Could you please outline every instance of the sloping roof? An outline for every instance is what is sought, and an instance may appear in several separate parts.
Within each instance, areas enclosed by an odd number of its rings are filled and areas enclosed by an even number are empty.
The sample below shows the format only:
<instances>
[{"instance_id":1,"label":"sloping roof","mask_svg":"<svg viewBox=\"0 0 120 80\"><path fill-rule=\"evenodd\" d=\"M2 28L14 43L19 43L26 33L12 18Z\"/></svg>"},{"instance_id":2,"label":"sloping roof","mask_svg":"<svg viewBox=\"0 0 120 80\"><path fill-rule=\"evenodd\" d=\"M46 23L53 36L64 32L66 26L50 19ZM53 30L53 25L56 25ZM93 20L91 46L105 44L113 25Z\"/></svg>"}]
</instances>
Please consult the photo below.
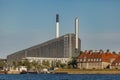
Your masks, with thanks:
<instances>
[{"instance_id":1,"label":"sloping roof","mask_svg":"<svg viewBox=\"0 0 120 80\"><path fill-rule=\"evenodd\" d=\"M118 56L113 62L111 65L111 66L115 66L116 63L120 63L120 56Z\"/></svg>"},{"instance_id":2,"label":"sloping roof","mask_svg":"<svg viewBox=\"0 0 120 80\"><path fill-rule=\"evenodd\" d=\"M116 54L109 53L106 53L102 54L102 61L105 62L110 62L110 59L114 59L118 57Z\"/></svg>"},{"instance_id":3,"label":"sloping roof","mask_svg":"<svg viewBox=\"0 0 120 80\"><path fill-rule=\"evenodd\" d=\"M113 54L110 52L105 52L107 53L101 52L103 53L95 52L85 52L77 57L79 58L77 59L82 59L86 58L86 63L88 60L89 59L101 59L102 62L110 62L112 58L113 59L114 59L118 57L118 54Z\"/></svg>"}]
</instances>

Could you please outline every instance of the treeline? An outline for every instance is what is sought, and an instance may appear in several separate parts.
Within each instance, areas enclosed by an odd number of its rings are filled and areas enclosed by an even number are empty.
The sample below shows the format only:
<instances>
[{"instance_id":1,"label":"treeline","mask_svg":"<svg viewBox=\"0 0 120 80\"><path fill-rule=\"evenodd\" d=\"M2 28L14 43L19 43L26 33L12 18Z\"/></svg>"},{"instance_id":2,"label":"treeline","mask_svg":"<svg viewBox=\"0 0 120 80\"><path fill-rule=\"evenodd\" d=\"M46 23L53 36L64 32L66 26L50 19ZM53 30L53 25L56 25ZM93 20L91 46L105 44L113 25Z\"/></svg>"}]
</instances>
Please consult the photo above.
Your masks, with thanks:
<instances>
[{"instance_id":1,"label":"treeline","mask_svg":"<svg viewBox=\"0 0 120 80\"><path fill-rule=\"evenodd\" d=\"M77 68L77 58L72 58L69 62L65 63L61 63L61 61L52 61L51 63L47 60L43 60L42 63L39 61L35 61L35 60L30 62L30 61L26 59L21 61L16 62L18 61L13 61L13 63L12 67L15 69L20 67L21 66L25 66L29 72L30 71L32 70L33 71L40 71L42 69L46 68L47 69L51 69L52 70L56 68L66 69L70 68L68 69L73 69Z\"/></svg>"}]
</instances>

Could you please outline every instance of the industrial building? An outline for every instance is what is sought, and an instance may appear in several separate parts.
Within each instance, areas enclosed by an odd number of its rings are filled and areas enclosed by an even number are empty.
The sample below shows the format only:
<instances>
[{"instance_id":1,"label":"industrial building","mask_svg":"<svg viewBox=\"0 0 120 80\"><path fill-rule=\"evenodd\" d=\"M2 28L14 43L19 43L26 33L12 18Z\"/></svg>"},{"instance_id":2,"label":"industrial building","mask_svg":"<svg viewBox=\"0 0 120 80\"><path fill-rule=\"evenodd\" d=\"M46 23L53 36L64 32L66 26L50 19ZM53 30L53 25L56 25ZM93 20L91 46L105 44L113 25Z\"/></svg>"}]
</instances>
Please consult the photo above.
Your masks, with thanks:
<instances>
[{"instance_id":1,"label":"industrial building","mask_svg":"<svg viewBox=\"0 0 120 80\"><path fill-rule=\"evenodd\" d=\"M57 13L56 18L56 38L53 39L38 45L22 50L12 54L8 55L7 58L8 65L12 65L13 61L20 61L24 59L29 59L27 60L31 61L35 60L41 62L44 60L46 60L50 61L50 62L55 60L55 61L59 60L63 63L67 62L69 61L71 57L75 57L79 55L79 53L81 46L80 47L81 42L79 38L78 37L78 18L75 19L75 33L67 34L59 37L59 16Z\"/></svg>"}]
</instances>

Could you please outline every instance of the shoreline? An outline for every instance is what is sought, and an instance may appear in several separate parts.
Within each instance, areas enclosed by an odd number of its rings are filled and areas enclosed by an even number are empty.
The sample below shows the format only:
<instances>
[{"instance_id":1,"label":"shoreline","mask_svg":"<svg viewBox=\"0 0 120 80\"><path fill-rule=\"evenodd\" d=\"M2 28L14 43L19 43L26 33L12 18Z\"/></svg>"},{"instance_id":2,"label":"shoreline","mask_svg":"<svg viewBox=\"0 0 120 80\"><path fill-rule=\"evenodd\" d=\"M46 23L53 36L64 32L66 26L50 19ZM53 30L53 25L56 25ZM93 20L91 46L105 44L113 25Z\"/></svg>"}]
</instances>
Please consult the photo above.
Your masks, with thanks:
<instances>
[{"instance_id":1,"label":"shoreline","mask_svg":"<svg viewBox=\"0 0 120 80\"><path fill-rule=\"evenodd\" d=\"M45 73L48 74L120 74L120 70L114 69L116 70L103 70L105 69L101 70L88 70L74 69L58 69L50 73ZM5 72L0 72L0 74L22 74L20 72L16 71L3 71ZM28 72L24 73L25 74ZM36 73L39 74L41 73Z\"/></svg>"},{"instance_id":2,"label":"shoreline","mask_svg":"<svg viewBox=\"0 0 120 80\"><path fill-rule=\"evenodd\" d=\"M87 70L73 69L57 69L59 70L55 70L54 73L55 74L120 74L120 70Z\"/></svg>"}]
</instances>

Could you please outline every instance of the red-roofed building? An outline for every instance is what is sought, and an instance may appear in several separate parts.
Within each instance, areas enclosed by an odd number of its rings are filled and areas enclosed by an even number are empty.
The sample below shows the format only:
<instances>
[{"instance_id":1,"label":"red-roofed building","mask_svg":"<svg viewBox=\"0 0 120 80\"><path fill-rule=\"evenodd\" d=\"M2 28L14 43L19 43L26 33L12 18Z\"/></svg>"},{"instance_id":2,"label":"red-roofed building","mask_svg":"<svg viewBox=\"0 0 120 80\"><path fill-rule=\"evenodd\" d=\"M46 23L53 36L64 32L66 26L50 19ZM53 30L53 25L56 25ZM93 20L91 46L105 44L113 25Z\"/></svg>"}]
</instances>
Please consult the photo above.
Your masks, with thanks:
<instances>
[{"instance_id":1,"label":"red-roofed building","mask_svg":"<svg viewBox=\"0 0 120 80\"><path fill-rule=\"evenodd\" d=\"M120 56L116 58L111 65L111 68L114 69L120 69Z\"/></svg>"},{"instance_id":2,"label":"red-roofed building","mask_svg":"<svg viewBox=\"0 0 120 80\"><path fill-rule=\"evenodd\" d=\"M83 69L102 69L111 68L111 66L112 62L113 62L118 58L118 54L114 54L112 53L107 50L105 53L101 50L98 52L94 51L96 52L92 52L92 50L88 51L89 52L85 51L83 54L79 55L77 60L78 64L78 68Z\"/></svg>"}]
</instances>

